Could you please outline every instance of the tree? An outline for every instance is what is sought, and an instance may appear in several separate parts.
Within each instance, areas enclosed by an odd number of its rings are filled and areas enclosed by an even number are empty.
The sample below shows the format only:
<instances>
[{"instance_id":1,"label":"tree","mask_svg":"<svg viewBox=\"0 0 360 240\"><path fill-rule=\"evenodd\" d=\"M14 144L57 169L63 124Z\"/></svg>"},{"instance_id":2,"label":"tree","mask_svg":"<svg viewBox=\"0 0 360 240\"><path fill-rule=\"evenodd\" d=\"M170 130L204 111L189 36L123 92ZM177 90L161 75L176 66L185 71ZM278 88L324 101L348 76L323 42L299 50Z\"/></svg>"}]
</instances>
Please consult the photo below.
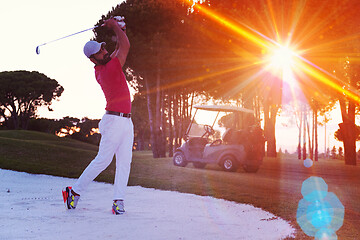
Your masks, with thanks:
<instances>
[{"instance_id":1,"label":"tree","mask_svg":"<svg viewBox=\"0 0 360 240\"><path fill-rule=\"evenodd\" d=\"M330 151L329 146L326 150L325 158L327 159L330 155Z\"/></svg>"},{"instance_id":2,"label":"tree","mask_svg":"<svg viewBox=\"0 0 360 240\"><path fill-rule=\"evenodd\" d=\"M340 147L338 149L338 155L339 159L343 159L344 155L343 149L344 148Z\"/></svg>"},{"instance_id":3,"label":"tree","mask_svg":"<svg viewBox=\"0 0 360 240\"><path fill-rule=\"evenodd\" d=\"M130 81L138 81L139 90L139 94L146 96L147 100L148 115L151 140L151 145L154 157L164 157L166 152L165 144L166 136L166 131L175 133L176 139L183 134L185 128L182 128L182 124L189 113L187 104L189 92L184 85L171 84L186 74L184 67L192 65L181 58L188 55L186 49L188 49L187 43L191 43L190 38L185 37L190 33L186 29L187 24L185 24L184 19L188 13L188 7L180 1L152 0L147 1L135 0L129 0L119 5L111 11L99 21L100 24L106 19L112 16L120 15L125 16L127 24L127 32L131 45L130 51L126 63L125 68ZM112 33L100 28L96 30L96 41L106 41L110 51L115 45L111 40ZM173 122L174 129L170 129L170 122ZM169 120L169 116L174 117ZM174 112L175 107L178 111ZM183 66L179 66L182 62Z\"/></svg>"},{"instance_id":4,"label":"tree","mask_svg":"<svg viewBox=\"0 0 360 240\"><path fill-rule=\"evenodd\" d=\"M335 146L333 146L333 147L330 154L332 154L329 156L333 159L336 159L337 157L337 151Z\"/></svg>"},{"instance_id":5,"label":"tree","mask_svg":"<svg viewBox=\"0 0 360 240\"><path fill-rule=\"evenodd\" d=\"M339 96L339 100L341 111L342 118L343 122L339 125L339 129L342 141L343 141L345 157L345 164L350 165L356 165L356 141L358 137L358 132L357 127L355 123L356 109L360 103L355 101L345 94L343 96ZM353 89L359 90L360 78L360 66L356 60L351 60L346 57L342 62L343 63L342 67L338 71L340 75L343 75L343 79L346 79L343 83L343 88L348 90Z\"/></svg>"},{"instance_id":6,"label":"tree","mask_svg":"<svg viewBox=\"0 0 360 240\"><path fill-rule=\"evenodd\" d=\"M322 81L317 81L316 88L322 93L321 89L328 88L328 92L330 92L333 99L339 101L343 123L339 127L345 136L343 141L344 149L345 164L350 165L356 165L356 151L355 120L356 110L360 102L354 96L359 96L358 92L360 80L359 77L359 64L357 60L359 49L359 39L351 37L359 32L359 26L357 23L360 19L358 12L358 1L354 0L341 1L337 0L328 0L317 15L323 19L327 17L331 11L333 17L328 17L331 21L322 22L321 29L325 29L321 33L310 37L307 46L314 45L307 55L307 59L324 69L329 73L333 73L336 77L333 77L326 74L328 79L327 84ZM310 7L319 8L317 1L310 1ZM311 42L318 41L315 45ZM330 90L328 86L333 86Z\"/></svg>"},{"instance_id":7,"label":"tree","mask_svg":"<svg viewBox=\"0 0 360 240\"><path fill-rule=\"evenodd\" d=\"M48 106L48 109L51 110L50 106L53 100L59 98L64 90L63 87L58 84L56 80L48 78L47 76L38 72L18 71L14 71L10 72L0 72L0 114L5 120L6 127L10 129L27 129L29 119L34 116L35 116L37 107L42 106Z\"/></svg>"}]
</instances>

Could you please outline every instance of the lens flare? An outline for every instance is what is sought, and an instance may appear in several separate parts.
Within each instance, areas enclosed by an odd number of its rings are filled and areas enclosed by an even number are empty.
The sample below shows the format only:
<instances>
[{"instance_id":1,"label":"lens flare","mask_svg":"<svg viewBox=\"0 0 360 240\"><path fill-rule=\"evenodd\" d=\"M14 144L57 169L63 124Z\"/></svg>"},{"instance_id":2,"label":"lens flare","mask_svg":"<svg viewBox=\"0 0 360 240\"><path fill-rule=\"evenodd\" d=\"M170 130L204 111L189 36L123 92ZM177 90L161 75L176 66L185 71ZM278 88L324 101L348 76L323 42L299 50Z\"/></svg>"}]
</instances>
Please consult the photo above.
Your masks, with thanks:
<instances>
[{"instance_id":1,"label":"lens flare","mask_svg":"<svg viewBox=\"0 0 360 240\"><path fill-rule=\"evenodd\" d=\"M309 236L316 237L316 239L327 239L324 237L329 236L331 240L336 236L335 232L343 225L344 217L344 207L338 198L334 193L328 191L328 186L325 181L325 180L319 177L310 177L303 182L301 190L303 197L299 202L297 212L297 221L302 230Z\"/></svg>"},{"instance_id":2,"label":"lens flare","mask_svg":"<svg viewBox=\"0 0 360 240\"><path fill-rule=\"evenodd\" d=\"M192 0L184 1L189 4L189 7L203 14L211 20L212 20L222 27L227 29L236 34L240 37L257 46L261 51L270 52L274 52L274 54L271 58L272 65L278 66L282 66L282 68L288 70L280 72L284 81L289 81L290 83L296 79L294 76L306 77L309 82L304 84L323 86L326 86L333 90L342 96L344 95L354 102L360 103L360 96L356 89L347 89L343 88L344 82L307 59L281 46L280 43L283 42L287 43L286 46L289 46L293 37L291 33L295 30L290 28L288 39L281 39L278 29L275 23L275 18L272 19L277 39L276 41L270 38L251 27L240 21L235 21L212 10L204 4L200 4ZM271 16L275 16L271 9L271 5L269 0L268 5L270 10ZM298 39L298 44L308 39L309 36L300 41ZM308 52L312 49L308 49L301 52ZM289 70L291 66L293 72ZM263 62L259 59L258 63ZM347 41L345 37L343 41Z\"/></svg>"},{"instance_id":3,"label":"lens flare","mask_svg":"<svg viewBox=\"0 0 360 240\"><path fill-rule=\"evenodd\" d=\"M308 158L304 160L304 166L307 168L309 168L313 166L313 161L309 158Z\"/></svg>"}]
</instances>

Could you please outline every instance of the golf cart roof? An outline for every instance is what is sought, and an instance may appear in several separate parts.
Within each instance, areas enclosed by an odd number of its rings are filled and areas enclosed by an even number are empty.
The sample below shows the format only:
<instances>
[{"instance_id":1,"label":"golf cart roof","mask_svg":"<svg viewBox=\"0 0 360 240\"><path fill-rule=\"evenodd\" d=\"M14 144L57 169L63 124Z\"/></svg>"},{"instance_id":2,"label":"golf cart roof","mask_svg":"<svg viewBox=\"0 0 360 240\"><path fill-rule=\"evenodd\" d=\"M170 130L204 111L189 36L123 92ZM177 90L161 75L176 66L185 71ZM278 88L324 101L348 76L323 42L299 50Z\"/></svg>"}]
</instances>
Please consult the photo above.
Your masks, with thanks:
<instances>
[{"instance_id":1,"label":"golf cart roof","mask_svg":"<svg viewBox=\"0 0 360 240\"><path fill-rule=\"evenodd\" d=\"M254 113L254 111L249 109L244 108L235 106L221 105L195 105L194 108L199 109L211 111L215 111L232 112L239 112L250 113Z\"/></svg>"}]
</instances>

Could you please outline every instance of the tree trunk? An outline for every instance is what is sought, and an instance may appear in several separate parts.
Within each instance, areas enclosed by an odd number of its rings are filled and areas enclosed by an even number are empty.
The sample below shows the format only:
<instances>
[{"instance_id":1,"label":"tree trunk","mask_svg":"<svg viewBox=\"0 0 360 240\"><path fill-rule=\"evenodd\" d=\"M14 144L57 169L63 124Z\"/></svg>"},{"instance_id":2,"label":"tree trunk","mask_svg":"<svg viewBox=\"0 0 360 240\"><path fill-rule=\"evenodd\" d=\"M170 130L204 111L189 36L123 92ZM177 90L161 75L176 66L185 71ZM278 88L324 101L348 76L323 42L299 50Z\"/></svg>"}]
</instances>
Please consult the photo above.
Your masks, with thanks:
<instances>
[{"instance_id":1,"label":"tree trunk","mask_svg":"<svg viewBox=\"0 0 360 240\"><path fill-rule=\"evenodd\" d=\"M307 115L305 110L305 106L303 109L304 113L303 114L303 158L301 159L305 160L306 158L307 153L306 150L306 120L307 116L305 115Z\"/></svg>"},{"instance_id":2,"label":"tree trunk","mask_svg":"<svg viewBox=\"0 0 360 240\"><path fill-rule=\"evenodd\" d=\"M142 132L138 134L138 140L137 138L138 142L137 149L138 151L142 151L145 150L145 144L144 131L142 131Z\"/></svg>"},{"instance_id":3,"label":"tree trunk","mask_svg":"<svg viewBox=\"0 0 360 240\"><path fill-rule=\"evenodd\" d=\"M13 121L13 129L17 130L18 128L19 130L19 119L17 115L16 114L11 117Z\"/></svg>"},{"instance_id":4,"label":"tree trunk","mask_svg":"<svg viewBox=\"0 0 360 240\"><path fill-rule=\"evenodd\" d=\"M316 108L314 113L315 115L315 125L314 123L315 127L315 155L314 160L317 161L318 161L318 112Z\"/></svg>"},{"instance_id":5,"label":"tree trunk","mask_svg":"<svg viewBox=\"0 0 360 240\"><path fill-rule=\"evenodd\" d=\"M193 104L195 96L195 94L194 90L191 94L191 99L189 112L189 116L190 118L192 114Z\"/></svg>"},{"instance_id":6,"label":"tree trunk","mask_svg":"<svg viewBox=\"0 0 360 240\"><path fill-rule=\"evenodd\" d=\"M344 101L340 100L340 105L342 116L343 123L339 124L340 129L343 135L344 154L345 162L346 165L356 165L356 137L354 133L356 132L355 129L355 104L351 102L350 101L347 105Z\"/></svg>"},{"instance_id":7,"label":"tree trunk","mask_svg":"<svg viewBox=\"0 0 360 240\"><path fill-rule=\"evenodd\" d=\"M276 106L270 106L266 103L264 106L264 118L265 122L264 123L265 133L267 144L267 156L270 157L277 157L276 146L275 127L277 111L278 111L278 107Z\"/></svg>"},{"instance_id":8,"label":"tree trunk","mask_svg":"<svg viewBox=\"0 0 360 240\"><path fill-rule=\"evenodd\" d=\"M152 147L153 152L153 156L154 158L158 158L162 157L161 144L162 135L161 122L161 100L160 79L160 70L159 61L158 64L156 71L156 77L155 75L156 80L155 85L156 83L155 90L155 109L154 130L154 144Z\"/></svg>"},{"instance_id":9,"label":"tree trunk","mask_svg":"<svg viewBox=\"0 0 360 240\"><path fill-rule=\"evenodd\" d=\"M311 145L311 159L314 160L314 153L315 137L315 110L313 110L312 113L312 136L311 140L312 138Z\"/></svg>"},{"instance_id":10,"label":"tree trunk","mask_svg":"<svg viewBox=\"0 0 360 240\"><path fill-rule=\"evenodd\" d=\"M185 94L185 97L183 99L184 104L183 105L183 111L184 119L187 119L189 115L189 105L188 101L189 97L188 94Z\"/></svg>"},{"instance_id":11,"label":"tree trunk","mask_svg":"<svg viewBox=\"0 0 360 240\"><path fill-rule=\"evenodd\" d=\"M172 115L173 110L172 107L173 95L171 94L169 94L168 99L168 126L169 132L168 130L169 135L168 148L169 153L169 157L173 157L173 149L174 145L173 140L174 142L173 126L172 121L173 113Z\"/></svg>"},{"instance_id":12,"label":"tree trunk","mask_svg":"<svg viewBox=\"0 0 360 240\"><path fill-rule=\"evenodd\" d=\"M15 129L15 130L19 129L19 120L17 108L16 108L14 100L10 103L11 109L10 111L11 115L10 119L12 119L13 123L13 127L10 129Z\"/></svg>"},{"instance_id":13,"label":"tree trunk","mask_svg":"<svg viewBox=\"0 0 360 240\"><path fill-rule=\"evenodd\" d=\"M301 160L301 152L302 154L301 147L302 127L302 120L303 116L302 113L303 115L302 111L300 111L299 124L299 131L298 146L298 159Z\"/></svg>"},{"instance_id":14,"label":"tree trunk","mask_svg":"<svg viewBox=\"0 0 360 240\"><path fill-rule=\"evenodd\" d=\"M178 118L178 125L179 123L178 131L177 136L178 134L178 139L177 137L178 142L178 146L181 146L182 142L182 127L183 129L182 123L183 119L182 118L182 101L181 94L178 95L178 101L177 99L178 105L178 113L177 113L179 117Z\"/></svg>"},{"instance_id":15,"label":"tree trunk","mask_svg":"<svg viewBox=\"0 0 360 240\"><path fill-rule=\"evenodd\" d=\"M307 124L308 140L308 147L309 151L310 159L313 159L313 153L312 144L310 132L310 127L309 122L307 119Z\"/></svg>"},{"instance_id":16,"label":"tree trunk","mask_svg":"<svg viewBox=\"0 0 360 240\"><path fill-rule=\"evenodd\" d=\"M166 157L166 118L165 104L166 106L165 99L166 101L165 91L161 91L161 115L160 113L161 118L160 121L161 119L160 133L161 131L159 142L160 144L159 149L160 157Z\"/></svg>"},{"instance_id":17,"label":"tree trunk","mask_svg":"<svg viewBox=\"0 0 360 240\"><path fill-rule=\"evenodd\" d=\"M273 157L277 157L276 143L275 130L276 117L277 109L275 112L275 109L272 109L272 113L270 118L270 122L269 131L270 142L268 142L268 156Z\"/></svg>"},{"instance_id":18,"label":"tree trunk","mask_svg":"<svg viewBox=\"0 0 360 240\"><path fill-rule=\"evenodd\" d=\"M173 110L174 124L173 128L174 142L174 150L176 150L179 146L179 140L178 142L179 137L178 132L179 134L179 123L178 106L178 94L176 93L174 94L173 103Z\"/></svg>"},{"instance_id":19,"label":"tree trunk","mask_svg":"<svg viewBox=\"0 0 360 240\"><path fill-rule=\"evenodd\" d=\"M154 127L154 119L153 112L151 107L152 105L150 88L147 77L144 77L146 90L147 96L147 105L149 118L150 134L150 138L151 148L153 153L153 157L158 159L156 147L156 143Z\"/></svg>"}]
</instances>

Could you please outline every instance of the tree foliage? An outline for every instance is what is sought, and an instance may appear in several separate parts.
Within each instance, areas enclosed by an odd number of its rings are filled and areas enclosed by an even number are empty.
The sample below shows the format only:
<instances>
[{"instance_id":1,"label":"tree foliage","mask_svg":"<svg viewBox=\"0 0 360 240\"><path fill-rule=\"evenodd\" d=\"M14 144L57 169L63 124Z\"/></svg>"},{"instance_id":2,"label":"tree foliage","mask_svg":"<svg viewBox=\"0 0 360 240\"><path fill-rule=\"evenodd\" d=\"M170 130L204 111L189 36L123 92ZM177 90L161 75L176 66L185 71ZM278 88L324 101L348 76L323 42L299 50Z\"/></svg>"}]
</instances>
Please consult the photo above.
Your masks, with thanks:
<instances>
[{"instance_id":1,"label":"tree foliage","mask_svg":"<svg viewBox=\"0 0 360 240\"><path fill-rule=\"evenodd\" d=\"M147 101L145 95L135 94L134 99L132 102L132 120L134 124L134 141L136 144L136 149L139 150L145 150L150 141L150 132L149 124L148 111L146 101Z\"/></svg>"},{"instance_id":2,"label":"tree foliage","mask_svg":"<svg viewBox=\"0 0 360 240\"><path fill-rule=\"evenodd\" d=\"M44 106L48 106L49 111L52 100L59 98L64 90L63 87L58 84L56 80L48 78L47 76L38 72L18 71L14 71L10 72L0 72L0 114L5 120L5 127L12 129L16 129L20 128L27 129L28 121L31 117L35 116L37 107Z\"/></svg>"}]
</instances>

